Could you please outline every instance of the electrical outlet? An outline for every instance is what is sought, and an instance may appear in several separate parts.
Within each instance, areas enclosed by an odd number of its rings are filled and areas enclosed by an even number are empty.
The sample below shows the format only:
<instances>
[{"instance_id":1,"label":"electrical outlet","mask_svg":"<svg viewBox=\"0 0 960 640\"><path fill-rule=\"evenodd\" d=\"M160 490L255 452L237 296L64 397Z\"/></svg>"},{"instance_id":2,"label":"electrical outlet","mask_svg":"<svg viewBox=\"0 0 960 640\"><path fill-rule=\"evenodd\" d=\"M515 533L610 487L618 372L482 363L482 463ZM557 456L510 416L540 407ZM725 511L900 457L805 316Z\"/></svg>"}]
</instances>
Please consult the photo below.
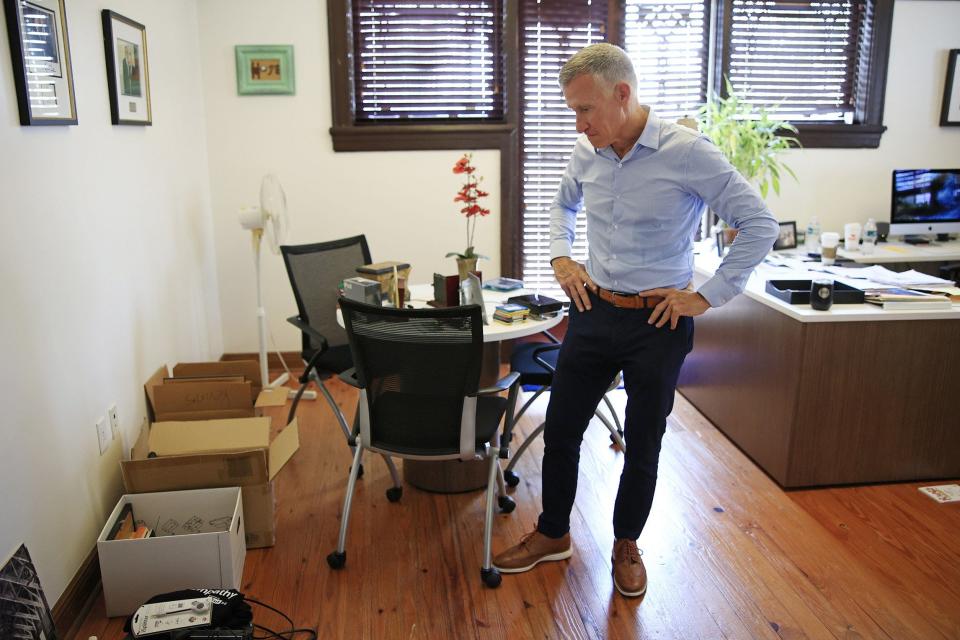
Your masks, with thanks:
<instances>
[{"instance_id":1,"label":"electrical outlet","mask_svg":"<svg viewBox=\"0 0 960 640\"><path fill-rule=\"evenodd\" d=\"M112 436L115 438L119 433L119 421L117 408L116 404L112 404L107 411L107 415L110 425Z\"/></svg>"},{"instance_id":2,"label":"electrical outlet","mask_svg":"<svg viewBox=\"0 0 960 640\"><path fill-rule=\"evenodd\" d=\"M102 415L96 422L97 433L100 453L102 456L107 450L113 439L112 431L110 431L108 419Z\"/></svg>"}]
</instances>

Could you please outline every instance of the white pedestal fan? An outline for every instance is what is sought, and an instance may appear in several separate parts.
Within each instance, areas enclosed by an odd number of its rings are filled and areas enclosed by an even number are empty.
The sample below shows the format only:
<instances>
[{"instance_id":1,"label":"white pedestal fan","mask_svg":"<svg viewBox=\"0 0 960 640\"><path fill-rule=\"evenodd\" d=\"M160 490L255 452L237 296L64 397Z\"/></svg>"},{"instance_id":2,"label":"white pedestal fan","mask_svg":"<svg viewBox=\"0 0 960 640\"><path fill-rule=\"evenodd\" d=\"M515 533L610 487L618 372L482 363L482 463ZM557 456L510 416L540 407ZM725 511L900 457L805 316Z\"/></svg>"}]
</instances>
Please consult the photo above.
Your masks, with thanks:
<instances>
[{"instance_id":1,"label":"white pedestal fan","mask_svg":"<svg viewBox=\"0 0 960 640\"><path fill-rule=\"evenodd\" d=\"M285 384L289 377L286 372L273 381L269 380L267 362L267 336L266 313L262 302L260 257L262 240L266 235L267 243L273 253L279 255L281 245L285 240L289 222L287 211L285 194L279 181L273 174L267 174L262 180L260 191L260 206L241 208L239 219L243 228L251 231L256 274L256 293L259 340L259 361L263 386L272 388Z\"/></svg>"}]
</instances>

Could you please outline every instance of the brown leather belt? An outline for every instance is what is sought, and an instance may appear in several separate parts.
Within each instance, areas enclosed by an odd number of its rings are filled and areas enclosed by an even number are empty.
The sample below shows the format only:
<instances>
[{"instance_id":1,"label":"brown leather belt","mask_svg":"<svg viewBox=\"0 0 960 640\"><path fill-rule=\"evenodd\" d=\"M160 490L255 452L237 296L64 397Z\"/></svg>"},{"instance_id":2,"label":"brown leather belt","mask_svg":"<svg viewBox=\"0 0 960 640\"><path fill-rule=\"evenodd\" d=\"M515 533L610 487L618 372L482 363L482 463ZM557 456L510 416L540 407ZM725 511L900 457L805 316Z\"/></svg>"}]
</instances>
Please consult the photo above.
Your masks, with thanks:
<instances>
[{"instance_id":1,"label":"brown leather belt","mask_svg":"<svg viewBox=\"0 0 960 640\"><path fill-rule=\"evenodd\" d=\"M636 309L653 308L665 299L661 296L640 296L636 294L627 294L611 291L598 287L597 292L600 298L618 308Z\"/></svg>"}]
</instances>

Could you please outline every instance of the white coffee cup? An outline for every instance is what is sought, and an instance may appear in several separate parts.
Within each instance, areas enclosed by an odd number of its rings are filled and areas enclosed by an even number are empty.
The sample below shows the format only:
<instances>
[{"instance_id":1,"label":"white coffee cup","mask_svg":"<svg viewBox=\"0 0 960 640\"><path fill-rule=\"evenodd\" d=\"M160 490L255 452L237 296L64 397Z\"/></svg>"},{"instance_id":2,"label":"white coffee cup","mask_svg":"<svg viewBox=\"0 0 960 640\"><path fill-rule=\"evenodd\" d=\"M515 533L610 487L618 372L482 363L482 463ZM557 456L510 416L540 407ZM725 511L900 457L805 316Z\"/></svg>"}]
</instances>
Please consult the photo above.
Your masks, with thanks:
<instances>
[{"instance_id":1,"label":"white coffee cup","mask_svg":"<svg viewBox=\"0 0 960 640\"><path fill-rule=\"evenodd\" d=\"M859 246L862 227L860 223L854 222L852 223L844 224L844 235L845 243L844 247L846 251L859 251Z\"/></svg>"},{"instance_id":2,"label":"white coffee cup","mask_svg":"<svg viewBox=\"0 0 960 640\"><path fill-rule=\"evenodd\" d=\"M821 262L825 265L833 265L835 263L840 236L835 232L824 232L821 236Z\"/></svg>"}]
</instances>

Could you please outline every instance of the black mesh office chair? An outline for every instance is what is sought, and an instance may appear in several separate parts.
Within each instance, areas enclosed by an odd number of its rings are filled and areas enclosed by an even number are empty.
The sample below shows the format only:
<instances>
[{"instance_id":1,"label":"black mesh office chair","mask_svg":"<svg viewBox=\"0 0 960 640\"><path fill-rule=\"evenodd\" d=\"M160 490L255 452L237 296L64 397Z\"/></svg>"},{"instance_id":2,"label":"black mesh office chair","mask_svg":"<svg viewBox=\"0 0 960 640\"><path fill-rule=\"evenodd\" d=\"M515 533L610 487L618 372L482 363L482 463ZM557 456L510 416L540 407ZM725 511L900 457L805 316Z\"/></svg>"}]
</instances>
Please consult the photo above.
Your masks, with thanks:
<instances>
[{"instance_id":1,"label":"black mesh office chair","mask_svg":"<svg viewBox=\"0 0 960 640\"><path fill-rule=\"evenodd\" d=\"M357 473L365 450L392 456L422 460L489 460L484 533L484 554L480 577L489 588L500 585L500 574L492 565L491 542L494 494L507 499L498 458L507 458L520 375L511 373L489 388L478 389L484 340L480 306L474 305L437 309L398 309L377 307L345 299L340 302L354 360L356 385L361 389L359 436L346 492L337 547L327 558L330 567L340 570L346 563L345 541ZM504 423L499 439L495 434L502 419ZM507 399L493 394L509 390Z\"/></svg>"},{"instance_id":2,"label":"black mesh office chair","mask_svg":"<svg viewBox=\"0 0 960 640\"><path fill-rule=\"evenodd\" d=\"M515 346L511 359L511 370L520 373L520 385L534 385L538 387L517 413L514 419L515 423L540 395L550 389L555 371L561 342L547 330L543 332L550 342L527 342ZM546 423L541 423L534 431L530 433L517 450L504 472L505 482L512 487L518 486L520 478L514 469L518 461L529 447L544 430ZM625 450L622 427L617 413L609 398L605 393L603 400L612 416L612 423L598 407L595 411L595 415L609 429L611 441L622 450ZM608 388L607 393L617 388L620 381L619 372Z\"/></svg>"},{"instance_id":3,"label":"black mesh office chair","mask_svg":"<svg viewBox=\"0 0 960 640\"><path fill-rule=\"evenodd\" d=\"M352 430L323 381L350 369L353 365L346 333L337 322L338 285L343 279L356 276L356 267L372 262L365 236L360 235L332 241L301 245L283 245L281 250L298 309L298 315L287 320L302 331L302 358L306 366L299 379L300 386L291 405L288 422L292 421L304 392L311 380L315 383L331 408L346 438L350 441ZM395 486L387 492L392 501L399 498L401 484L394 463L384 455Z\"/></svg>"}]
</instances>

